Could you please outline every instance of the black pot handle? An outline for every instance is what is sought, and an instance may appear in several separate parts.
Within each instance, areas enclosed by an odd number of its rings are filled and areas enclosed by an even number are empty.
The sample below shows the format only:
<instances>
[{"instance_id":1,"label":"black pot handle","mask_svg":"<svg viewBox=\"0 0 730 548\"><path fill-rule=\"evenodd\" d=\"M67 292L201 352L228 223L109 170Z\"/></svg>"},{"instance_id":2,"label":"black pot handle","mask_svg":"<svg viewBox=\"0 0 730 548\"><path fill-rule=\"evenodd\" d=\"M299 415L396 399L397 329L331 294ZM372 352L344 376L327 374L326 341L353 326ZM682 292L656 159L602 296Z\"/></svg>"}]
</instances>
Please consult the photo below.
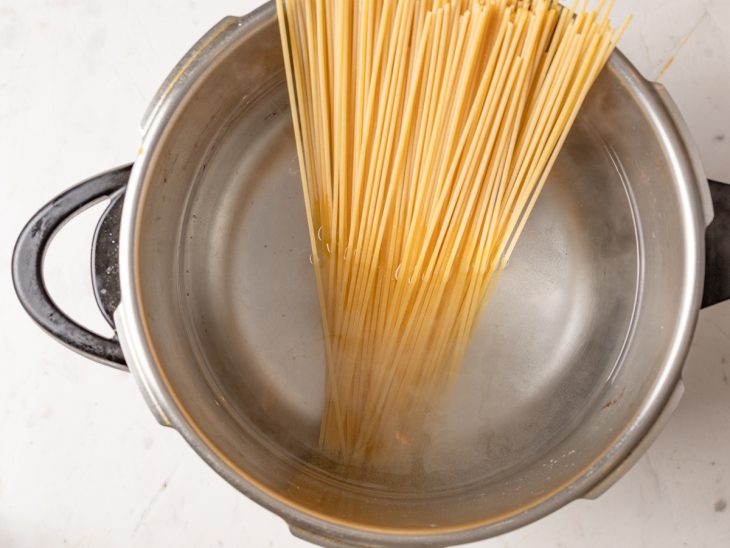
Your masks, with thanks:
<instances>
[{"instance_id":1,"label":"black pot handle","mask_svg":"<svg viewBox=\"0 0 730 548\"><path fill-rule=\"evenodd\" d=\"M717 182L709 181L715 212L715 219L706 231L706 273L704 293L702 307L706 308L730 299L730 185Z\"/></svg>"},{"instance_id":2,"label":"black pot handle","mask_svg":"<svg viewBox=\"0 0 730 548\"><path fill-rule=\"evenodd\" d=\"M102 199L109 197L113 200L97 229L94 241L93 265L94 271L94 286L98 301L107 320L113 325L111 315L119 302L118 281L118 215L121 210L121 203L129 178L132 166L128 165L102 174L83 182L60 195L43 208L33 217L20 234L13 255L12 272L15 289L21 303L33 320L49 334L65 345L85 356L104 364L123 370L127 368L121 348L116 336L111 339L104 338L79 325L60 310L48 294L43 275L43 263L46 250L57 231L69 220ZM106 276L100 276L100 268Z\"/></svg>"}]
</instances>

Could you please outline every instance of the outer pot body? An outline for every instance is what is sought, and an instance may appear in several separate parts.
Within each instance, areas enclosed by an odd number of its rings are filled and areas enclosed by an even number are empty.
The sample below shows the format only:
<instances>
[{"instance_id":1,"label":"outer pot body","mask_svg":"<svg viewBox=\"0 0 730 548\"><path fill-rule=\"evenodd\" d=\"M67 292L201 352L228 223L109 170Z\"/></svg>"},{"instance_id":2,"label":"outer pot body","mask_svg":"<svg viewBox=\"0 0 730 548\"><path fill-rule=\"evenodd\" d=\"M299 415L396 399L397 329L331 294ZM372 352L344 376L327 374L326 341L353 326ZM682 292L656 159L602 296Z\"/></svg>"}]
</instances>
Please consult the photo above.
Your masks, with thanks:
<instances>
[{"instance_id":1,"label":"outer pot body","mask_svg":"<svg viewBox=\"0 0 730 548\"><path fill-rule=\"evenodd\" d=\"M323 544L442 546L478 540L525 525L578 498L599 494L641 453L681 393L681 371L697 319L704 278L704 232L713 215L707 184L682 122L664 93L642 78L624 57L616 53L593 91L470 352L452 408L435 422L433 449L411 468L371 473L344 471L318 452L316 441L323 385L321 338L295 156L275 12L272 3L241 19L228 18L201 40L168 79L145 119L143 143L126 191L120 241L121 303L114 316L126 360L160 423L173 426L216 471L249 497L284 517L300 535Z\"/></svg>"}]
</instances>

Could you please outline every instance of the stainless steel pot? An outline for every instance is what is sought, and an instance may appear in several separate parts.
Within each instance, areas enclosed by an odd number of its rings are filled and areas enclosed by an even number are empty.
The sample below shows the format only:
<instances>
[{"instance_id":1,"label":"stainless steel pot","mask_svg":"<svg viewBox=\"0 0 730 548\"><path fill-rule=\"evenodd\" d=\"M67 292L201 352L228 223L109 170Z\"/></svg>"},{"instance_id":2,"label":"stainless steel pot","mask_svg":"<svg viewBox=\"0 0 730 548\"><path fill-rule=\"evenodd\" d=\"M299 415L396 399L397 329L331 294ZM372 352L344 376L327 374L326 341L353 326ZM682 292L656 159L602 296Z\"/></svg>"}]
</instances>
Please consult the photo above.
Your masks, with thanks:
<instances>
[{"instance_id":1,"label":"stainless steel pot","mask_svg":"<svg viewBox=\"0 0 730 548\"><path fill-rule=\"evenodd\" d=\"M683 393L681 373L705 290L705 306L730 297L730 240L722 237L730 218L730 194L723 185L712 184L718 217L705 238L713 216L713 198L682 119L662 87L644 80L621 54L614 55L589 98L472 345L451 404L431 424L431 445L406 471L344 470L318 452L317 435L323 396L322 341L274 7L270 3L244 18L226 18L199 42L168 78L143 121L143 142L135 165L109 172L77 186L42 209L20 235L12 268L18 295L31 316L50 334L88 357L119 368L129 367L159 422L174 427L215 470L246 495L283 517L298 535L323 545L445 546L483 539L529 524L578 498L598 496L622 475L649 445ZM72 215L106 196L112 200L94 239L93 261L95 296L119 337L108 341L77 325L55 306L45 290L41 269L44 250L57 229Z\"/></svg>"}]
</instances>

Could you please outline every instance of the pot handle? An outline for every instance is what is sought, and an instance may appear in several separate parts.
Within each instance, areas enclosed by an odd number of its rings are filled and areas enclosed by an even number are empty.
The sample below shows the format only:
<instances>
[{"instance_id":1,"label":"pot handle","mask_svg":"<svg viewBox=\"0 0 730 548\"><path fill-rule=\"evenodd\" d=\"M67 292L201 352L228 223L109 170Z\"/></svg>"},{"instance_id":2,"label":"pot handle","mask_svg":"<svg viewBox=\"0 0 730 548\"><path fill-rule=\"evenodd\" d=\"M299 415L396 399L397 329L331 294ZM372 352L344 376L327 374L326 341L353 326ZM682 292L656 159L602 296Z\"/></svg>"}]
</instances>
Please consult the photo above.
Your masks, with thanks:
<instances>
[{"instance_id":1,"label":"pot handle","mask_svg":"<svg viewBox=\"0 0 730 548\"><path fill-rule=\"evenodd\" d=\"M119 299L117 272L117 263L110 262L118 251L118 222L114 225L111 213L120 211L123 194L130 176L132 166L128 165L104 173L79 184L60 195L45 206L30 220L21 233L16 244L12 261L12 273L15 290L22 305L34 321L50 335L66 346L89 358L109 366L126 371L127 367L121 348L116 336L110 339L104 338L81 326L61 311L48 293L43 276L43 265L45 253L53 237L64 224L87 208L107 197L111 198L112 202L97 229L94 241L94 287L103 315L112 326L110 307L118 305ZM113 244L112 253L102 252L102 248L109 243ZM104 269L105 277L98 277L100 267Z\"/></svg>"},{"instance_id":2,"label":"pot handle","mask_svg":"<svg viewBox=\"0 0 730 548\"><path fill-rule=\"evenodd\" d=\"M710 189L715 211L715 219L706 231L706 266L705 283L702 308L706 308L730 299L730 184L726 184L710 181Z\"/></svg>"}]
</instances>

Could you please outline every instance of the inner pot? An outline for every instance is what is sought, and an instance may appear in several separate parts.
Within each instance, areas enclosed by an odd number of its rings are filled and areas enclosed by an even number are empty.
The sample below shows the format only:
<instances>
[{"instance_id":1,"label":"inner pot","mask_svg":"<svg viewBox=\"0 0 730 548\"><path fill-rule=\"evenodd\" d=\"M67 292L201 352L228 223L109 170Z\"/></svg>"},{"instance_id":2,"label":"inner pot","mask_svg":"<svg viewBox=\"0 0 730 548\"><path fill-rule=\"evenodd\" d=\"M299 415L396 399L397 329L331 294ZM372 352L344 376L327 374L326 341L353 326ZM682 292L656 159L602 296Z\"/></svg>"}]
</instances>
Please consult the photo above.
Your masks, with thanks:
<instances>
[{"instance_id":1,"label":"inner pot","mask_svg":"<svg viewBox=\"0 0 730 548\"><path fill-rule=\"evenodd\" d=\"M699 307L704 223L697 177L672 115L653 88L620 53L615 54L592 91L476 333L452 397L427 426L430 444L400 468L348 470L319 452L318 437L324 392L324 353L319 311L275 10L271 3L242 19L227 19L202 40L168 81L147 120L145 139L127 191L121 237L122 304L116 315L121 341L132 370L161 420L176 427L203 457L237 488L301 528L355 542L453 544L497 534L528 523L589 492L633 451L661 412L678 382Z\"/></svg>"}]
</instances>

